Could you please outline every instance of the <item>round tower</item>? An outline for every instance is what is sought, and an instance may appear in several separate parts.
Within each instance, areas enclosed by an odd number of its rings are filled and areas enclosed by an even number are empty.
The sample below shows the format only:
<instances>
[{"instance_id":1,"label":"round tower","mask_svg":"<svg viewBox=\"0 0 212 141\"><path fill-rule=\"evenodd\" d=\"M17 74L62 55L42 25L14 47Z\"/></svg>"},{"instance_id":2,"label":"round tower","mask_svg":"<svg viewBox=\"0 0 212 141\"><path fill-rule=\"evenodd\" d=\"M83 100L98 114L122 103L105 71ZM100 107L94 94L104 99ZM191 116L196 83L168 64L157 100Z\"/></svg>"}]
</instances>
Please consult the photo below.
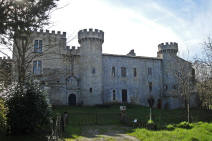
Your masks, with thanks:
<instances>
[{"instance_id":1,"label":"round tower","mask_svg":"<svg viewBox=\"0 0 212 141\"><path fill-rule=\"evenodd\" d=\"M164 58L166 55L171 56L176 56L178 51L178 44L175 42L169 42L171 43L166 42L165 44L163 43L162 43L158 45L158 49L157 56L161 58Z\"/></svg>"},{"instance_id":2,"label":"round tower","mask_svg":"<svg viewBox=\"0 0 212 141\"><path fill-rule=\"evenodd\" d=\"M96 30L90 29L88 30L86 29L78 31L78 41L80 45L80 78L81 98L82 100L85 105L92 105L99 104L103 103L103 88L102 79L103 75L102 70L102 45L104 41L104 32L100 30L94 29Z\"/></svg>"}]
</instances>

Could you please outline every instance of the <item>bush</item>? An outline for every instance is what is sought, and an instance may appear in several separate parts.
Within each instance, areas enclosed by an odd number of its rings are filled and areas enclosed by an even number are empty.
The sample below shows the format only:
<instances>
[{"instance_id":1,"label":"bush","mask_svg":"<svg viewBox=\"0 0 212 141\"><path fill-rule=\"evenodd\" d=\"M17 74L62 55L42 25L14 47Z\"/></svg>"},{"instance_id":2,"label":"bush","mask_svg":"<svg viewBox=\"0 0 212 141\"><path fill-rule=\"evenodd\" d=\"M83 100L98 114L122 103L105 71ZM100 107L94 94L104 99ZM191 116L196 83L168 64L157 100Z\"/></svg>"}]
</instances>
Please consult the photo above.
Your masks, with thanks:
<instances>
[{"instance_id":1,"label":"bush","mask_svg":"<svg viewBox=\"0 0 212 141\"><path fill-rule=\"evenodd\" d=\"M0 98L0 132L4 130L6 126L6 109L5 104L3 100L3 99Z\"/></svg>"},{"instance_id":2,"label":"bush","mask_svg":"<svg viewBox=\"0 0 212 141\"><path fill-rule=\"evenodd\" d=\"M175 127L173 126L175 125L169 124L166 126L167 131L168 130L174 130Z\"/></svg>"},{"instance_id":3,"label":"bush","mask_svg":"<svg viewBox=\"0 0 212 141\"><path fill-rule=\"evenodd\" d=\"M12 134L27 133L29 133L42 129L48 125L49 125L50 111L49 105L48 105L46 97L46 93L42 90L41 91L40 86L39 84L34 82L30 82L23 86L17 85L11 87L7 93L7 98L6 103L8 108L7 121L9 127Z\"/></svg>"},{"instance_id":4,"label":"bush","mask_svg":"<svg viewBox=\"0 0 212 141\"><path fill-rule=\"evenodd\" d=\"M156 125L153 120L148 120L147 124L147 128L150 130L156 130L157 129Z\"/></svg>"},{"instance_id":5,"label":"bush","mask_svg":"<svg viewBox=\"0 0 212 141\"><path fill-rule=\"evenodd\" d=\"M152 120L148 120L148 122L146 123L150 124L154 124L154 121Z\"/></svg>"},{"instance_id":6,"label":"bush","mask_svg":"<svg viewBox=\"0 0 212 141\"><path fill-rule=\"evenodd\" d=\"M181 128L190 129L194 126L192 124L185 121L182 122L178 123L180 124L176 124L176 127Z\"/></svg>"}]
</instances>

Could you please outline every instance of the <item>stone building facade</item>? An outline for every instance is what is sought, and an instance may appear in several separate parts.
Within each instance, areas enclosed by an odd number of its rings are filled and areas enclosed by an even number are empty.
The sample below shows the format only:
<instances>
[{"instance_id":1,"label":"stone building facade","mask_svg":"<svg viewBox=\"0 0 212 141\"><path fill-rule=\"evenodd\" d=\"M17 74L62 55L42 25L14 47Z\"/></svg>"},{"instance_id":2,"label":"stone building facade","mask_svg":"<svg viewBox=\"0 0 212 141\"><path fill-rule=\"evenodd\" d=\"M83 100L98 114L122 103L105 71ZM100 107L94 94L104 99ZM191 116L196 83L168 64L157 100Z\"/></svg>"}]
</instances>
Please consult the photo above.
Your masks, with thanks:
<instances>
[{"instance_id":1,"label":"stone building facade","mask_svg":"<svg viewBox=\"0 0 212 141\"><path fill-rule=\"evenodd\" d=\"M147 100L150 96L153 96L155 100L155 106L167 107L172 109L179 108L184 106L184 101L178 88L178 79L175 74L179 73L180 67L185 65L186 67L187 74L192 74L192 64L182 59L177 56L178 48L178 43L161 43L158 47L157 57L148 57L136 56L136 55L133 49L126 55L106 54L102 52L102 45L104 41L104 32L96 29L85 29L78 32L78 41L80 45L78 48L66 46L66 32L61 33L53 31L51 33L47 30L46 32L40 31L33 32L32 37L32 52L36 54L41 54L40 56L33 59L29 72L37 79L47 86L51 103L57 105L75 105L80 104L87 105L91 105L107 103L131 103L143 105L148 105ZM195 106L195 94L191 94L191 106Z\"/></svg>"}]
</instances>

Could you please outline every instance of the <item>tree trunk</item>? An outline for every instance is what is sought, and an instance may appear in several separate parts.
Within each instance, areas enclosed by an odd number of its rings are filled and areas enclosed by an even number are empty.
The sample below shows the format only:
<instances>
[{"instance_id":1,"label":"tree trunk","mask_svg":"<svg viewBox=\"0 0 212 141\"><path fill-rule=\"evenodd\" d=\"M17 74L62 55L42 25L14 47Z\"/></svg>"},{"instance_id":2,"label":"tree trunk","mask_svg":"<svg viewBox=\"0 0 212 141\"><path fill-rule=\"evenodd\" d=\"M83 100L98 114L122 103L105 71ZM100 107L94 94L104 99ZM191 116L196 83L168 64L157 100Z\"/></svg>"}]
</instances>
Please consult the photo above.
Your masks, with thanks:
<instances>
[{"instance_id":1,"label":"tree trunk","mask_svg":"<svg viewBox=\"0 0 212 141\"><path fill-rule=\"evenodd\" d=\"M187 104L187 112L188 120L188 124L190 121L190 114L189 101Z\"/></svg>"}]
</instances>

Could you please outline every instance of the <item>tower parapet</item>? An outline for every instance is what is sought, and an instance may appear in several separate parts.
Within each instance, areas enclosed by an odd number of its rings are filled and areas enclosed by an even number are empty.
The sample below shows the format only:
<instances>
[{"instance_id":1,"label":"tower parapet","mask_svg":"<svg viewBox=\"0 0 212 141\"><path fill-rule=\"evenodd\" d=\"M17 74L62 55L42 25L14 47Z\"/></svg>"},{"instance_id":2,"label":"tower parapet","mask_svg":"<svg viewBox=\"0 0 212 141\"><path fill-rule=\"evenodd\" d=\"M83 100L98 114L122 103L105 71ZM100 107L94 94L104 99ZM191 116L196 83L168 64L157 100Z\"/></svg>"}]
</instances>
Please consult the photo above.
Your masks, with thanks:
<instances>
[{"instance_id":1,"label":"tower parapet","mask_svg":"<svg viewBox=\"0 0 212 141\"><path fill-rule=\"evenodd\" d=\"M165 42L167 43L162 43L158 45L158 52L157 53L159 57L161 54L168 53L174 55L176 55L178 51L178 44L175 42L169 42L171 43Z\"/></svg>"},{"instance_id":2,"label":"tower parapet","mask_svg":"<svg viewBox=\"0 0 212 141\"><path fill-rule=\"evenodd\" d=\"M46 30L45 31L41 29L39 31L35 30L33 32L37 34L49 35L53 35L62 37L66 37L66 32L63 32L59 31L55 32L53 29L52 31Z\"/></svg>"},{"instance_id":3,"label":"tower parapet","mask_svg":"<svg viewBox=\"0 0 212 141\"><path fill-rule=\"evenodd\" d=\"M12 59L8 56L9 57L3 56L5 57L0 57L0 61L4 60L7 61L11 61Z\"/></svg>"},{"instance_id":4,"label":"tower parapet","mask_svg":"<svg viewBox=\"0 0 212 141\"><path fill-rule=\"evenodd\" d=\"M78 33L78 42L81 43L81 41L88 40L90 39L97 40L103 43L104 41L104 32L102 30L94 29L96 30L91 29L87 30L88 29L82 29L84 30L80 30Z\"/></svg>"},{"instance_id":5,"label":"tower parapet","mask_svg":"<svg viewBox=\"0 0 212 141\"><path fill-rule=\"evenodd\" d=\"M70 48L68 49L72 55L79 55L80 51L78 50L81 48L73 46L71 47L73 48L68 47Z\"/></svg>"}]
</instances>

